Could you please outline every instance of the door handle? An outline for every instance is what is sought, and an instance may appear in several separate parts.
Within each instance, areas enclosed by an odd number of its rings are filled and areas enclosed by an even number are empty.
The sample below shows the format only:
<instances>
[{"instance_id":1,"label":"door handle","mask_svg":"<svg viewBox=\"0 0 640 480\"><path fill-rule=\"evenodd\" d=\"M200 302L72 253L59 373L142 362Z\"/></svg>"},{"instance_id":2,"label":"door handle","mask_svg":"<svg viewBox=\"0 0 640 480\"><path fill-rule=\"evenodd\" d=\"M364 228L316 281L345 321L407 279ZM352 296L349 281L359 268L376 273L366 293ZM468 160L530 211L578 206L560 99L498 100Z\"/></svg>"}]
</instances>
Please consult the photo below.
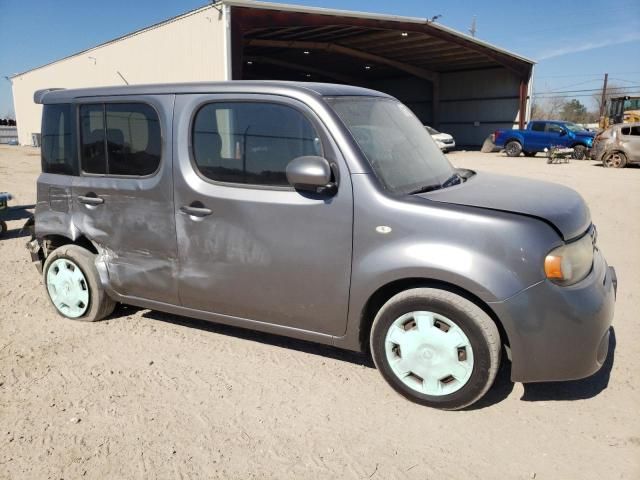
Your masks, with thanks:
<instances>
[{"instance_id":1,"label":"door handle","mask_svg":"<svg viewBox=\"0 0 640 480\"><path fill-rule=\"evenodd\" d=\"M96 206L104 203L104 199L103 199L99 197L94 194L89 194L86 196L79 196L77 197L79 202L84 204Z\"/></svg>"},{"instance_id":2,"label":"door handle","mask_svg":"<svg viewBox=\"0 0 640 480\"><path fill-rule=\"evenodd\" d=\"M202 207L198 206L194 206L188 205L190 206L181 206L180 211L191 216L199 217L203 217L213 214L212 210L203 206Z\"/></svg>"}]
</instances>

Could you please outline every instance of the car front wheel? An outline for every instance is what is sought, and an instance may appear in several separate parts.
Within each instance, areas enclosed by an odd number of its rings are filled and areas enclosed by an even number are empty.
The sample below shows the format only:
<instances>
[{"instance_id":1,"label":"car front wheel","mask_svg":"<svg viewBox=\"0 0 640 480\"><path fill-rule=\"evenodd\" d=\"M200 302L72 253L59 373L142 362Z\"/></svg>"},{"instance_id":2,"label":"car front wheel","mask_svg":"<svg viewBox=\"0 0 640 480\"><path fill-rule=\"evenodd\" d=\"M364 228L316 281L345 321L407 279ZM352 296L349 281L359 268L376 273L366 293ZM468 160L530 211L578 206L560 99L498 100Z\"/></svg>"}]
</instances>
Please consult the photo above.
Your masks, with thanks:
<instances>
[{"instance_id":1,"label":"car front wheel","mask_svg":"<svg viewBox=\"0 0 640 480\"><path fill-rule=\"evenodd\" d=\"M373 322L370 341L372 356L379 371L392 388L413 402L432 407L449 410L464 408L480 399L493 384L500 361L501 344L498 329L493 321L480 307L459 295L443 290L428 288L416 288L399 293L393 297L381 308Z\"/></svg>"}]
</instances>

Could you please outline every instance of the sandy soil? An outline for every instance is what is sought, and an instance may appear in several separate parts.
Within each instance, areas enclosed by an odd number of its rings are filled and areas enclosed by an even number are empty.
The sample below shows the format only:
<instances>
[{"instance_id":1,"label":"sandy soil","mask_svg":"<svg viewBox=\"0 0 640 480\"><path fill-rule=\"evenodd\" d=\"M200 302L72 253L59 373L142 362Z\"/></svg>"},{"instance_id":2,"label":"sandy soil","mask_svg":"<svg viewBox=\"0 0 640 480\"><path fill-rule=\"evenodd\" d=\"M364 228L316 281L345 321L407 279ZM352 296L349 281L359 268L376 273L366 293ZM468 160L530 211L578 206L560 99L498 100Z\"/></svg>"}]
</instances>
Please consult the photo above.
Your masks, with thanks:
<instances>
[{"instance_id":1,"label":"sandy soil","mask_svg":"<svg viewBox=\"0 0 640 480\"><path fill-rule=\"evenodd\" d=\"M603 370L590 379L568 383L526 385L509 383L507 363L486 399L466 412L442 412L414 405L393 393L364 356L312 344L210 324L156 312L119 307L110 319L91 325L60 319L49 305L40 278L28 258L20 221L11 222L9 235L0 242L0 478L374 478L636 479L640 477L639 352L640 272L640 168L606 170L589 161L547 166L544 158L507 158L497 154L457 153L449 157L458 166L555 181L576 188L589 201L603 251L619 275L619 292L612 349ZM30 148L0 147L0 190L10 190L16 197L13 205L34 203L39 154Z\"/></svg>"}]
</instances>

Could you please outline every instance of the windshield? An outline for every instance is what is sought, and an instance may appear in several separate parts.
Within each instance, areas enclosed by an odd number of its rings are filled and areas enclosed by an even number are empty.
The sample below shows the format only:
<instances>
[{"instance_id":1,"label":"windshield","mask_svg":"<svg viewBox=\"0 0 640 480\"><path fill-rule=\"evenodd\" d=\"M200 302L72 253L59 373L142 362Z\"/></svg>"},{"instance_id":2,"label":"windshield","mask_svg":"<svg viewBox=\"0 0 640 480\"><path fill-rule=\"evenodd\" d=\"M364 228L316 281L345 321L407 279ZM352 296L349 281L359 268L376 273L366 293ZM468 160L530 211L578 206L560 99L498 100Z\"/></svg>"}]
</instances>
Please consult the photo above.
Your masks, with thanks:
<instances>
[{"instance_id":1,"label":"windshield","mask_svg":"<svg viewBox=\"0 0 640 480\"><path fill-rule=\"evenodd\" d=\"M629 110L633 110L640 109L640 97L636 98L625 99L623 109L625 111Z\"/></svg>"},{"instance_id":2,"label":"windshield","mask_svg":"<svg viewBox=\"0 0 640 480\"><path fill-rule=\"evenodd\" d=\"M586 129L582 126L574 123L565 123L564 126L569 130L575 133L576 132L584 131Z\"/></svg>"},{"instance_id":3,"label":"windshield","mask_svg":"<svg viewBox=\"0 0 640 480\"><path fill-rule=\"evenodd\" d=\"M416 116L404 105L395 99L376 97L350 97L346 96L325 98L348 129L385 188L394 193L408 193L439 188L455 174L455 170L442 153Z\"/></svg>"}]
</instances>

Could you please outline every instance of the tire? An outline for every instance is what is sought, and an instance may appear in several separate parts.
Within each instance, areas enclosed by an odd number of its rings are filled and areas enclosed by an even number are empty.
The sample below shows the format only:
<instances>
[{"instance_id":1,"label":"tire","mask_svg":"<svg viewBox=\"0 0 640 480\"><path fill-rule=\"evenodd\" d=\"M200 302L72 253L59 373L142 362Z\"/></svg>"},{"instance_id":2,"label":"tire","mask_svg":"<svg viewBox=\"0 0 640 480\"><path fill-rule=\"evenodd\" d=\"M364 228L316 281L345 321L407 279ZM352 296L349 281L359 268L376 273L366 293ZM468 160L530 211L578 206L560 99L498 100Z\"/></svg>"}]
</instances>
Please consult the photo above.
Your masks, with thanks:
<instances>
[{"instance_id":1,"label":"tire","mask_svg":"<svg viewBox=\"0 0 640 480\"><path fill-rule=\"evenodd\" d=\"M43 269L43 279L48 298L59 315L74 320L92 322L100 320L111 314L115 307L115 302L110 298L102 287L95 263L95 255L84 248L77 245L70 244L57 248L46 259ZM69 302L66 301L65 295L73 300ZM65 275L65 281L58 275ZM81 272L74 271L77 267ZM62 292L56 296L57 291ZM61 269L64 273L58 273ZM65 308L64 304L68 304Z\"/></svg>"},{"instance_id":2,"label":"tire","mask_svg":"<svg viewBox=\"0 0 640 480\"><path fill-rule=\"evenodd\" d=\"M533 151L534 152L528 151L523 151L525 157L535 157L537 152Z\"/></svg>"},{"instance_id":3,"label":"tire","mask_svg":"<svg viewBox=\"0 0 640 480\"><path fill-rule=\"evenodd\" d=\"M2 236L7 232L8 228L7 223L4 221L0 221L0 236Z\"/></svg>"},{"instance_id":4,"label":"tire","mask_svg":"<svg viewBox=\"0 0 640 480\"><path fill-rule=\"evenodd\" d=\"M627 161L626 155L621 152L611 152L604 155L602 161L604 168L625 168Z\"/></svg>"},{"instance_id":5,"label":"tire","mask_svg":"<svg viewBox=\"0 0 640 480\"><path fill-rule=\"evenodd\" d=\"M518 157L522 151L522 146L519 142L515 140L510 140L505 146L505 153L510 157Z\"/></svg>"},{"instance_id":6,"label":"tire","mask_svg":"<svg viewBox=\"0 0 640 480\"><path fill-rule=\"evenodd\" d=\"M376 315L371 329L370 346L374 362L383 377L394 390L415 403L445 410L457 410L473 404L487 392L494 382L500 362L501 350L500 336L496 324L481 308L463 297L447 291L430 288L416 288L399 293L386 302ZM406 348L403 356L402 345Z\"/></svg>"},{"instance_id":7,"label":"tire","mask_svg":"<svg viewBox=\"0 0 640 480\"><path fill-rule=\"evenodd\" d=\"M574 151L571 156L571 158L578 160L584 160L586 157L587 147L583 145L575 145L572 147Z\"/></svg>"}]
</instances>

